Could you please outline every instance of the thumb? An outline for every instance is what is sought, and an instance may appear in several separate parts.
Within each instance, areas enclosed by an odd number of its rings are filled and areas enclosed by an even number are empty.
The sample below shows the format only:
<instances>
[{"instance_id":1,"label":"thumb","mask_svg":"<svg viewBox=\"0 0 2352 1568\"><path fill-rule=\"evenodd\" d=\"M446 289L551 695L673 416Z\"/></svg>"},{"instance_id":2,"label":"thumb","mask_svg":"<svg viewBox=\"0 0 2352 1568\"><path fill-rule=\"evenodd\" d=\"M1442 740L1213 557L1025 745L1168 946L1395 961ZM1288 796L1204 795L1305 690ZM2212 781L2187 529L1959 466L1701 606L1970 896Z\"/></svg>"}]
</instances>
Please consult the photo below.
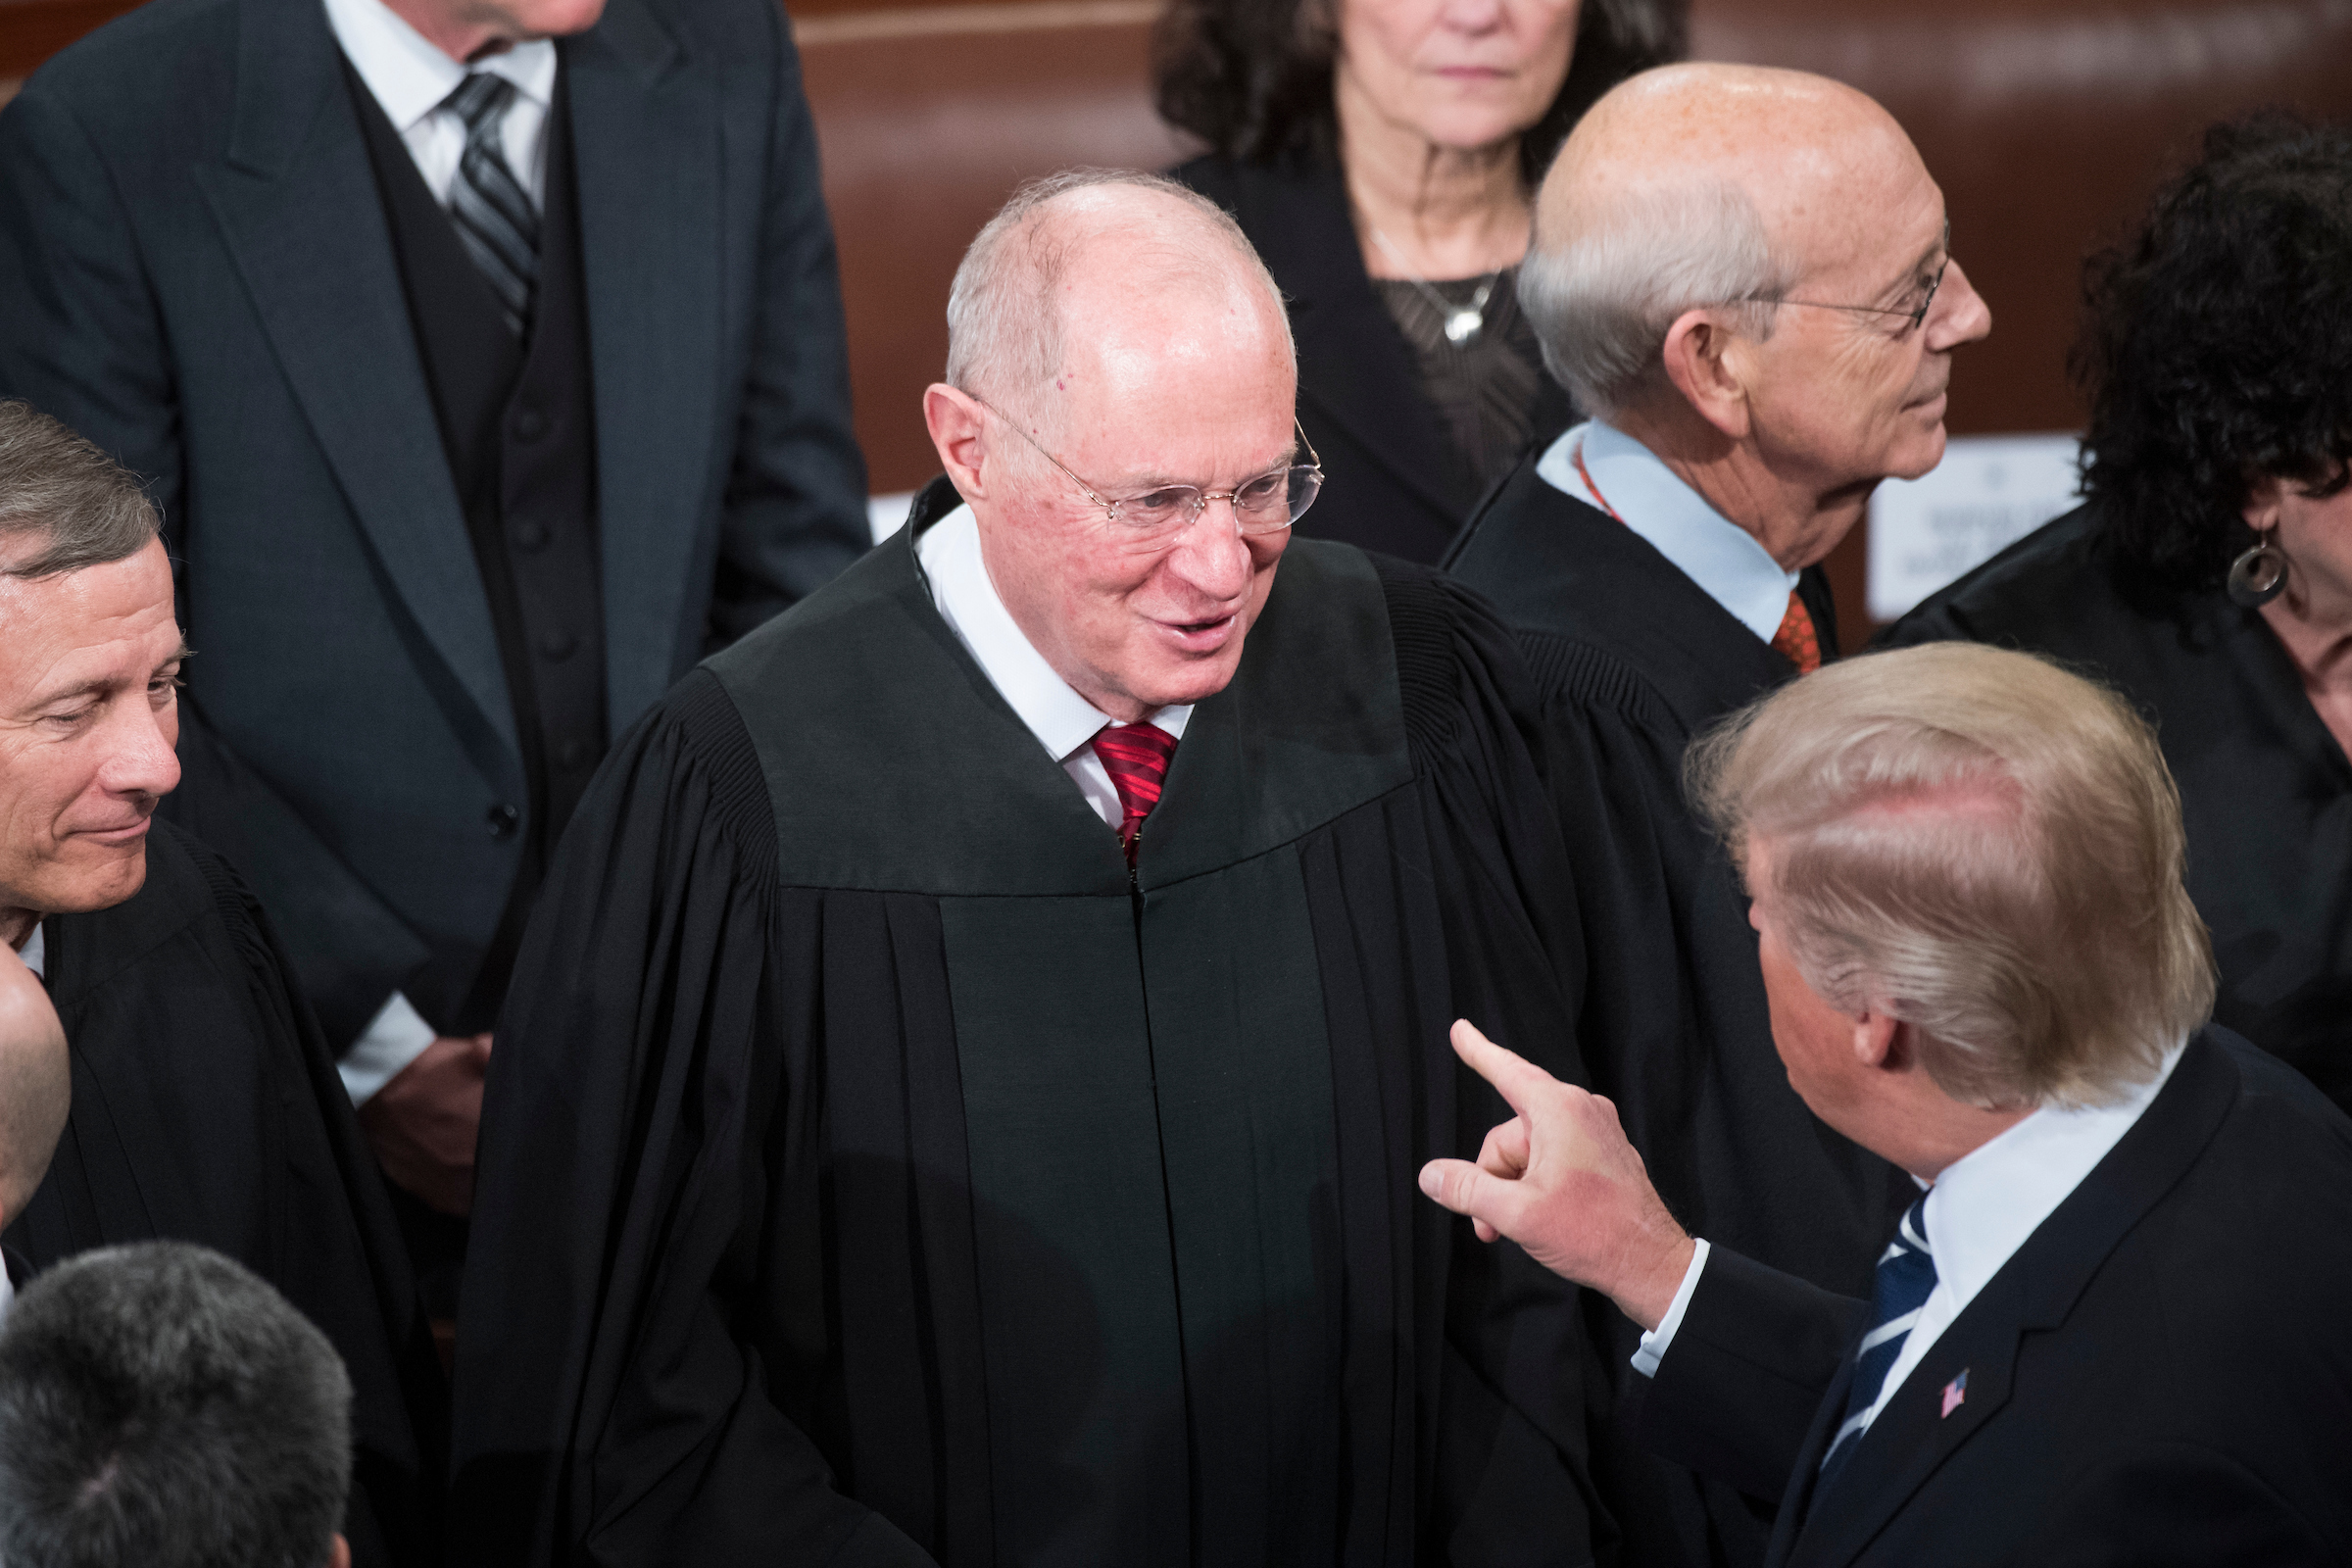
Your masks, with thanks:
<instances>
[{"instance_id":1,"label":"thumb","mask_svg":"<svg viewBox=\"0 0 2352 1568\"><path fill-rule=\"evenodd\" d=\"M1469 1161L1448 1158L1429 1161L1420 1172L1419 1185L1424 1194L1448 1210L1474 1218L1485 1227L1508 1235L1518 1207L1516 1184L1488 1173Z\"/></svg>"}]
</instances>

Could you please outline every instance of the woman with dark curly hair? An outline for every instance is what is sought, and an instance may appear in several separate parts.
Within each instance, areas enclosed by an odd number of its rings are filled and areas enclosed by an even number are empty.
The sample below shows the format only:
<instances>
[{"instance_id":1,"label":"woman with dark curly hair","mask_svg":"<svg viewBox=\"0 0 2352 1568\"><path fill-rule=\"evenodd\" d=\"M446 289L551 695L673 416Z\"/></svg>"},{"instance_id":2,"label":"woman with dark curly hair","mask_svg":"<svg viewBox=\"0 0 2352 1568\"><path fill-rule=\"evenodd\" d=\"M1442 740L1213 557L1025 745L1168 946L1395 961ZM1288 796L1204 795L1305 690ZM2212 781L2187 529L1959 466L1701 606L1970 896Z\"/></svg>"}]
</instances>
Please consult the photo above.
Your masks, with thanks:
<instances>
[{"instance_id":1,"label":"woman with dark curly hair","mask_svg":"<svg viewBox=\"0 0 2352 1568\"><path fill-rule=\"evenodd\" d=\"M1892 644L1962 637L2053 654L2102 673L2153 714L2181 795L2188 836L2188 887L2212 932L2222 982L2217 1019L2294 1063L2341 1104L2352 1104L2352 133L2267 116L2209 131L2201 160L2159 192L2142 233L2090 265L2086 329L2073 365L2093 405L2085 444L2085 503L1914 610L1886 635Z\"/></svg>"},{"instance_id":2,"label":"woman with dark curly hair","mask_svg":"<svg viewBox=\"0 0 2352 1568\"><path fill-rule=\"evenodd\" d=\"M1575 419L1567 395L1547 375L1513 293L1514 272L1529 244L1532 189L1579 115L1625 75L1681 55L1687 0L1172 0L1155 38L1158 108L1168 121L1203 139L1211 151L1172 172L1234 212L1290 300L1298 352L1300 420L1332 478L1301 530L1434 564L1485 488L1508 472L1531 443L1550 441Z\"/></svg>"}]
</instances>

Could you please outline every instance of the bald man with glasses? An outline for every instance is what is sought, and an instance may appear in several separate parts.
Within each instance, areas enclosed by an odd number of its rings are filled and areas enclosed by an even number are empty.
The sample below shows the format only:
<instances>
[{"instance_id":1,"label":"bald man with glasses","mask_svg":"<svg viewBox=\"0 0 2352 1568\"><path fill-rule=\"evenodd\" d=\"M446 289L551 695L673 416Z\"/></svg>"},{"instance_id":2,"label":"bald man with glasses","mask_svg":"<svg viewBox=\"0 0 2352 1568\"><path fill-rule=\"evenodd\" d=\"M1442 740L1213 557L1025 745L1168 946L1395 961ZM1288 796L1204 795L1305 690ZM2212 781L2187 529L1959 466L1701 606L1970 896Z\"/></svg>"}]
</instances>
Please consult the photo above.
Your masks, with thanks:
<instances>
[{"instance_id":1,"label":"bald man with glasses","mask_svg":"<svg viewBox=\"0 0 2352 1568\"><path fill-rule=\"evenodd\" d=\"M1413 1173L1429 1150L1472 1151L1502 1105L1444 1049L1452 1016L1495 1008L1501 1033L1574 1078L1568 885L1507 630L1436 572L1290 533L1324 479L1296 423L1296 362L1279 293L1228 215L1154 176L1091 173L1025 190L974 241L952 291L950 364L923 410L944 468L899 534L827 589L693 674L610 760L575 820L529 936L490 1075L459 1353L456 1480L462 1562L1251 1565L1585 1563L1593 1557L1581 1327L1565 1283L1416 1200Z\"/></svg>"},{"instance_id":2,"label":"bald man with glasses","mask_svg":"<svg viewBox=\"0 0 2352 1568\"><path fill-rule=\"evenodd\" d=\"M1928 472L1942 457L1944 397L1955 351L1987 333L1990 314L1952 256L1942 195L1900 126L1864 94L1815 75L1740 67L1690 64L1636 75L1603 98L1574 131L1543 186L1519 297L1554 373L1593 417L1528 459L1468 524L1446 564L1503 611L1543 686L1543 734L1579 908L1584 980L1574 1004L1592 1089L1615 1101L1666 1201L1685 1222L1827 1290L1867 1293L1869 1256L1905 1200L1891 1166L1815 1122L1765 1051L1770 1025L1742 891L1713 837L1683 801L1682 755L1693 734L1750 700L1837 658L1837 628L1821 562L1861 518L1879 481ZM1772 1505L1618 1444L1597 1459L1604 1504L1624 1531L1623 1560L1666 1564L1760 1560ZM1639 1343L1627 1320L1587 1298L1618 1397L1639 1396Z\"/></svg>"}]
</instances>

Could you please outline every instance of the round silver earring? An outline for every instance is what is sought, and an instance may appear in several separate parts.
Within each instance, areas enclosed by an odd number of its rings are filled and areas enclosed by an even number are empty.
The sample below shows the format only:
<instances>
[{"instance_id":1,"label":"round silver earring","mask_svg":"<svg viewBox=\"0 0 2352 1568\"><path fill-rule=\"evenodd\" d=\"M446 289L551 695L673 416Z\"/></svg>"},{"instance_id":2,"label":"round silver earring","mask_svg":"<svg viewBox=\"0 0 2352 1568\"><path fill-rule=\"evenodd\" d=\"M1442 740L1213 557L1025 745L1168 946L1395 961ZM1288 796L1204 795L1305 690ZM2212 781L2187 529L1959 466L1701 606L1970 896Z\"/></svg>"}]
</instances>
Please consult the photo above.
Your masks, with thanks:
<instances>
[{"instance_id":1,"label":"round silver earring","mask_svg":"<svg viewBox=\"0 0 2352 1568\"><path fill-rule=\"evenodd\" d=\"M2228 574L2227 591L2233 603L2247 609L2259 608L2276 598L2285 588L2288 571L2288 558L2273 544L2269 533L2258 534L2254 545L2235 559Z\"/></svg>"}]
</instances>

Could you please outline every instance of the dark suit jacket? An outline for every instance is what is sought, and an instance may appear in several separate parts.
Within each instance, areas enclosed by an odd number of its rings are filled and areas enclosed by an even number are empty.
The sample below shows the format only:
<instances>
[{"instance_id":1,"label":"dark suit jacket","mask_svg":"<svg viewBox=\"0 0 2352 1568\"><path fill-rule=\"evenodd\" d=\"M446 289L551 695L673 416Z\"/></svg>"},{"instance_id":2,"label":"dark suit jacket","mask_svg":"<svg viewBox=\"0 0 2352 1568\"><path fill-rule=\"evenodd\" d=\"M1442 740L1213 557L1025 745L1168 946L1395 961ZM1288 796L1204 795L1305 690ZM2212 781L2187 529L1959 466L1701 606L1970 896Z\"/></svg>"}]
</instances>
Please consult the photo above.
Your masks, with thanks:
<instances>
[{"instance_id":1,"label":"dark suit jacket","mask_svg":"<svg viewBox=\"0 0 2352 1568\"><path fill-rule=\"evenodd\" d=\"M1423 391L1411 349L1377 295L1363 265L1341 170L1333 163L1301 159L1263 165L1205 156L1173 170L1173 176L1232 211L1287 297L1298 355L1298 418L1324 464L1328 483L1298 531L1434 564L1477 504L1483 487L1454 450L1442 418ZM1575 413L1565 391L1544 374L1533 416L1531 444L1539 450L1573 423Z\"/></svg>"},{"instance_id":2,"label":"dark suit jacket","mask_svg":"<svg viewBox=\"0 0 2352 1568\"><path fill-rule=\"evenodd\" d=\"M469 970L500 919L528 833L490 831L501 808L527 800L516 729L492 620L436 419L357 114L318 0L156 0L51 60L0 118L0 396L25 397L152 479L182 572L183 611L193 644L176 814L242 866L262 893L338 1047L413 976ZM599 25L559 45L568 93L589 325L610 724L616 734L697 660L830 577L865 543L862 469L851 435L836 266L796 52L774 0L612 0Z\"/></svg>"},{"instance_id":3,"label":"dark suit jacket","mask_svg":"<svg viewBox=\"0 0 2352 1568\"><path fill-rule=\"evenodd\" d=\"M1883 1410L1837 1480L1815 1494L1819 1466L1844 1408L1865 1307L1715 1249L1640 1414L1642 1439L1680 1461L1783 1499L1768 1563L1823 1568L1859 1564L2339 1564L2352 1559L2352 1122L2296 1073L2223 1028L2200 1033L2147 1111L1941 1335ZM1965 1372L1965 1400L1944 1414L1943 1391Z\"/></svg>"}]
</instances>

